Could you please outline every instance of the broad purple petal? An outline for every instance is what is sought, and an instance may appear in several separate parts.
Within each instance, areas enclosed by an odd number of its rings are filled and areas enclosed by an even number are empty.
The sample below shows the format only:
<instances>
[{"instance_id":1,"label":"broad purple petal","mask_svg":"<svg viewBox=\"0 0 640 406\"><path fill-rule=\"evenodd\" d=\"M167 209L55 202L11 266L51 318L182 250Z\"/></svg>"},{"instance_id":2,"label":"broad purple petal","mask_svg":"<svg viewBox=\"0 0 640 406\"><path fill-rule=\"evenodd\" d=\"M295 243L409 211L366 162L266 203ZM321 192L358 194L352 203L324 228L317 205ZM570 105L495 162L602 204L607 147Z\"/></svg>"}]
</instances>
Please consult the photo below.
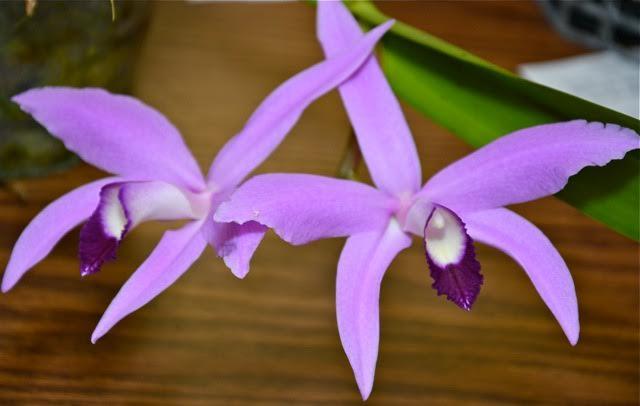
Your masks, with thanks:
<instances>
[{"instance_id":1,"label":"broad purple petal","mask_svg":"<svg viewBox=\"0 0 640 406\"><path fill-rule=\"evenodd\" d=\"M459 213L492 208L533 200L559 192L566 185L568 178L587 166L602 166L614 159L621 159L628 151L640 148L640 138L634 131L611 124L604 125L600 123L578 120L569 122L543 125L520 130L500 138L445 168L429 180L420 194L426 199L444 205Z\"/></svg>"},{"instance_id":2,"label":"broad purple petal","mask_svg":"<svg viewBox=\"0 0 640 406\"><path fill-rule=\"evenodd\" d=\"M157 181L148 182L120 182L107 185L100 191L100 201L96 209L82 229L80 235L79 253L81 274L85 276L99 271L104 262L115 259L116 253L119 243L129 231L142 222L149 220L172 220L198 217L197 206L198 201L195 196L168 183Z\"/></svg>"},{"instance_id":3,"label":"broad purple petal","mask_svg":"<svg viewBox=\"0 0 640 406\"><path fill-rule=\"evenodd\" d=\"M203 227L203 234L205 238L216 252L218 256L224 260L225 264L232 272L237 277L241 279L245 277L249 271L250 260L263 238L267 230L265 226L256 222L252 221L247 222L241 225L236 223L217 223L211 214Z\"/></svg>"},{"instance_id":4,"label":"broad purple petal","mask_svg":"<svg viewBox=\"0 0 640 406\"><path fill-rule=\"evenodd\" d=\"M336 304L338 328L342 344L351 365L363 399L367 399L372 389L378 352L379 336L379 302L381 281L387 269L397 254L411 245L411 238L403 233L396 221L392 219L385 231L375 231L357 234L348 238L339 260L336 285Z\"/></svg>"},{"instance_id":5,"label":"broad purple petal","mask_svg":"<svg viewBox=\"0 0 640 406\"><path fill-rule=\"evenodd\" d=\"M573 281L570 273L563 259L548 239L539 229L522 217L506 209L496 209L469 213L463 216L469 234L476 240L498 248L513 258L521 265L533 283L538 292L559 323L572 345L577 343L579 335L579 324L577 298Z\"/></svg>"},{"instance_id":6,"label":"broad purple petal","mask_svg":"<svg viewBox=\"0 0 640 406\"><path fill-rule=\"evenodd\" d=\"M30 90L13 97L13 101L17 103L25 112L29 113L52 134L64 142L66 147L76 153L84 160L104 170L127 177L143 180L163 180L193 190L201 190L204 186L204 180L197 164L175 127L159 112L130 96L112 94L102 89L92 88L45 87Z\"/></svg>"},{"instance_id":7,"label":"broad purple petal","mask_svg":"<svg viewBox=\"0 0 640 406\"><path fill-rule=\"evenodd\" d=\"M339 90L373 181L381 189L396 196L411 195L419 190L421 183L421 173L420 162L412 136L398 101L373 54L368 60L351 78L340 85ZM318 35L325 54L330 59L359 41L363 35L358 24L341 1L320 1L318 5Z\"/></svg>"},{"instance_id":8,"label":"broad purple petal","mask_svg":"<svg viewBox=\"0 0 640 406\"><path fill-rule=\"evenodd\" d=\"M466 232L465 225L457 215L446 207L435 205L427 219L424 231L424 244L426 256L431 275L434 281L432 287L436 289L439 295L446 295L447 299L466 310L470 311L479 293L483 281L483 277L480 272L480 265L475 256L473 241Z\"/></svg>"},{"instance_id":9,"label":"broad purple petal","mask_svg":"<svg viewBox=\"0 0 640 406\"><path fill-rule=\"evenodd\" d=\"M394 200L380 191L362 183L313 175L297 174L268 174L257 176L246 182L235 191L228 200L220 205L214 216L216 221L243 223L254 221L272 228L284 240L293 244L303 244L317 239L346 236L361 232L375 230L385 225L389 220L396 204Z\"/></svg>"},{"instance_id":10,"label":"broad purple petal","mask_svg":"<svg viewBox=\"0 0 640 406\"><path fill-rule=\"evenodd\" d=\"M189 223L180 229L166 232L157 246L151 254L122 287L105 312L92 335L91 340L94 343L111 329L117 322L146 304L171 285L197 260L206 246L206 241L202 238L201 231L202 221Z\"/></svg>"},{"instance_id":11,"label":"broad purple petal","mask_svg":"<svg viewBox=\"0 0 640 406\"><path fill-rule=\"evenodd\" d=\"M14 247L2 280L2 292L8 292L28 270L47 256L60 239L72 229L89 217L98 203L101 189L105 185L118 180L117 178L106 178L86 184L62 196L43 209L29 224L21 234Z\"/></svg>"},{"instance_id":12,"label":"broad purple petal","mask_svg":"<svg viewBox=\"0 0 640 406\"><path fill-rule=\"evenodd\" d=\"M337 86L351 75L366 59L371 53L377 41L389 29L393 22L390 21L374 29L347 50L334 57L317 64L299 73L282 84L265 99L249 119L244 128L225 145L215 159L209 171L208 180L222 189L238 185L250 172L263 162L280 143L296 122L308 105Z\"/></svg>"}]
</instances>

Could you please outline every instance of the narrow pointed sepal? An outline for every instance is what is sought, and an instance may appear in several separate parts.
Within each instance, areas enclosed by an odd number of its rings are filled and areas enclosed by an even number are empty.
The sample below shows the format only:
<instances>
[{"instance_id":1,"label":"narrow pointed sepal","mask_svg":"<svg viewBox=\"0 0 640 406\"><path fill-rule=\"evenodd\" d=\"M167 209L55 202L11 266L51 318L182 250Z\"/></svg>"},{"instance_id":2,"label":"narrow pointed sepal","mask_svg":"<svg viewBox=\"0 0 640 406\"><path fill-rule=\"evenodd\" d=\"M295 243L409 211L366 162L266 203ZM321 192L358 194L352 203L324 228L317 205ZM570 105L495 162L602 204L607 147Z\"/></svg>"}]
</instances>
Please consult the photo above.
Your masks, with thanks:
<instances>
[{"instance_id":1,"label":"narrow pointed sepal","mask_svg":"<svg viewBox=\"0 0 640 406\"><path fill-rule=\"evenodd\" d=\"M293 76L273 91L259 106L250 117L243 129L225 144L214 160L209 171L208 182L222 189L236 186L271 154L274 149L280 144L296 123L306 108L317 99L334 89L343 82L351 77L369 57L379 39L390 29L394 22L390 20L373 29L356 42L352 43L336 56L327 59Z\"/></svg>"},{"instance_id":2,"label":"narrow pointed sepal","mask_svg":"<svg viewBox=\"0 0 640 406\"><path fill-rule=\"evenodd\" d=\"M363 399L367 399L372 391L378 354L380 325L379 316L380 288L384 275L396 255L411 245L411 237L404 233L396 220L392 219L384 230L380 230L354 234L348 238L339 259L336 283L336 305L338 329L342 345L352 367L357 384Z\"/></svg>"},{"instance_id":3,"label":"narrow pointed sepal","mask_svg":"<svg viewBox=\"0 0 640 406\"><path fill-rule=\"evenodd\" d=\"M178 280L200 256L206 245L206 241L202 237L201 228L204 221L193 221L188 223L179 229L165 232L158 245L140 267L136 270L122 287L105 312L95 329L91 337L91 342L94 343L109 331L116 324L125 317L145 305Z\"/></svg>"},{"instance_id":4,"label":"narrow pointed sepal","mask_svg":"<svg viewBox=\"0 0 640 406\"><path fill-rule=\"evenodd\" d=\"M467 233L464 222L454 212L443 206L435 205L428 218L424 231L424 242L427 262L434 282L431 286L438 291L438 295L446 295L447 299L466 310L470 310L479 294L483 279L480 269L480 265L475 256L473 241Z\"/></svg>"},{"instance_id":5,"label":"narrow pointed sepal","mask_svg":"<svg viewBox=\"0 0 640 406\"><path fill-rule=\"evenodd\" d=\"M559 323L571 344L575 345L578 341L580 329L578 305L575 286L570 271L558 251L540 229L519 215L507 209L501 208L465 214L464 219L469 234L477 241L495 247L513 258L525 271L543 300Z\"/></svg>"}]
</instances>

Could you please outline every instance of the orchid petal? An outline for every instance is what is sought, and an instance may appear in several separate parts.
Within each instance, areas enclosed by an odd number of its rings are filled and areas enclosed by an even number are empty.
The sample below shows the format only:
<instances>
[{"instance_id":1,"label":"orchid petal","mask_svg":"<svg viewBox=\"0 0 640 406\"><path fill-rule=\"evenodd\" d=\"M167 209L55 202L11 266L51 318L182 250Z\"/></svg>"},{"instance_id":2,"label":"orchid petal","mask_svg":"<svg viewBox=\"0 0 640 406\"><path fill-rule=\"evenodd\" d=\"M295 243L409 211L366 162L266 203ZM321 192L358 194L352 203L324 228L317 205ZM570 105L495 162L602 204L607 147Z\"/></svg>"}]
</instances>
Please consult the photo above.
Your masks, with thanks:
<instances>
[{"instance_id":1,"label":"orchid petal","mask_svg":"<svg viewBox=\"0 0 640 406\"><path fill-rule=\"evenodd\" d=\"M445 294L448 300L452 301L465 310L470 310L478 295L483 281L483 277L480 272L480 265L476 259L473 241L466 232L465 224L454 212L443 206L435 205L428 218L424 230L424 236L425 252L431 275L434 281L432 287L436 289L439 295Z\"/></svg>"},{"instance_id":2,"label":"orchid petal","mask_svg":"<svg viewBox=\"0 0 640 406\"><path fill-rule=\"evenodd\" d=\"M385 231L375 231L357 234L348 238L339 260L336 285L336 297L337 319L341 341L352 368L363 399L367 399L372 389L378 352L379 336L379 306L380 286L385 272L397 254L411 245L411 238L403 233L396 221L392 219Z\"/></svg>"},{"instance_id":3,"label":"orchid petal","mask_svg":"<svg viewBox=\"0 0 640 406\"><path fill-rule=\"evenodd\" d=\"M523 129L500 138L445 168L428 181L421 194L426 200L444 205L459 213L492 208L533 200L559 192L566 185L568 178L587 166L597 165L602 166L614 159L621 159L628 151L640 148L640 138L634 131L611 124L604 125L600 123L577 120L568 122L544 125Z\"/></svg>"},{"instance_id":4,"label":"orchid petal","mask_svg":"<svg viewBox=\"0 0 640 406\"><path fill-rule=\"evenodd\" d=\"M371 56L368 60L351 78L340 85L339 90L373 181L378 188L397 196L409 195L418 191L421 183L421 172L420 163L414 142L409 128L400 106L375 57ZM363 35L356 20L340 1L320 1L318 5L318 35L325 54L328 58L333 57L359 41Z\"/></svg>"},{"instance_id":5,"label":"orchid petal","mask_svg":"<svg viewBox=\"0 0 640 406\"><path fill-rule=\"evenodd\" d=\"M232 272L237 277L241 279L245 277L249 271L249 266L252 256L262 240L267 230L265 226L253 221L247 222L241 225L236 223L219 223L213 220L213 216L209 216L203 228L203 233L205 238L214 249L219 257L223 258L225 264Z\"/></svg>"},{"instance_id":6,"label":"orchid petal","mask_svg":"<svg viewBox=\"0 0 640 406\"><path fill-rule=\"evenodd\" d=\"M221 222L235 222L241 224L251 221L255 221L271 228L284 240L295 245L302 244L318 239L345 236L378 229L387 223L396 204L394 200L380 191L362 183L313 175L297 174L268 174L254 177L239 187L231 196L229 200L221 204L215 213L214 220Z\"/></svg>"},{"instance_id":7,"label":"orchid petal","mask_svg":"<svg viewBox=\"0 0 640 406\"><path fill-rule=\"evenodd\" d=\"M172 284L197 260L206 246L206 241L202 238L201 229L203 221L196 221L187 224L179 230L172 230L166 232L157 246L151 254L122 287L105 312L92 335L91 340L94 343L105 334L118 322L150 301Z\"/></svg>"},{"instance_id":8,"label":"orchid petal","mask_svg":"<svg viewBox=\"0 0 640 406\"><path fill-rule=\"evenodd\" d=\"M197 164L175 127L160 113L136 99L128 96L112 94L102 89L92 88L77 89L64 87L46 87L29 90L12 98L26 112L30 114L52 134L64 142L65 146L86 161L104 170L127 177L143 180L163 180L188 189L199 190L204 187L204 180Z\"/></svg>"},{"instance_id":9,"label":"orchid petal","mask_svg":"<svg viewBox=\"0 0 640 406\"><path fill-rule=\"evenodd\" d=\"M99 271L104 262L114 259L119 243L129 231L142 222L149 220L172 220L197 217L197 201L195 197L190 200L189 194L168 183L157 181L148 182L122 182L114 183L104 186L100 193L100 201L96 209L82 229L80 235L79 255L81 262L81 272L83 276Z\"/></svg>"},{"instance_id":10,"label":"orchid petal","mask_svg":"<svg viewBox=\"0 0 640 406\"><path fill-rule=\"evenodd\" d=\"M574 284L570 273L563 259L545 235L536 227L525 219L511 211L503 208L469 213L464 216L469 234L476 240L492 246L506 253L519 263L532 281L536 289L559 323L572 345L577 344L579 333L578 307Z\"/></svg>"},{"instance_id":11,"label":"orchid petal","mask_svg":"<svg viewBox=\"0 0 640 406\"><path fill-rule=\"evenodd\" d=\"M351 75L364 61L369 56L380 37L389 29L393 22L389 21L375 28L348 50L335 57L314 65L291 78L281 85L266 98L249 119L244 128L225 145L214 160L208 175L209 182L223 188L235 186L267 158L270 153L277 147L296 122L308 105L337 86Z\"/></svg>"},{"instance_id":12,"label":"orchid petal","mask_svg":"<svg viewBox=\"0 0 640 406\"><path fill-rule=\"evenodd\" d=\"M20 235L14 247L2 280L2 291L6 292L12 288L27 271L47 256L62 237L79 224L86 220L92 213L99 201L100 191L103 186L118 180L118 178L106 178L86 184L64 195L48 205L33 219Z\"/></svg>"}]
</instances>

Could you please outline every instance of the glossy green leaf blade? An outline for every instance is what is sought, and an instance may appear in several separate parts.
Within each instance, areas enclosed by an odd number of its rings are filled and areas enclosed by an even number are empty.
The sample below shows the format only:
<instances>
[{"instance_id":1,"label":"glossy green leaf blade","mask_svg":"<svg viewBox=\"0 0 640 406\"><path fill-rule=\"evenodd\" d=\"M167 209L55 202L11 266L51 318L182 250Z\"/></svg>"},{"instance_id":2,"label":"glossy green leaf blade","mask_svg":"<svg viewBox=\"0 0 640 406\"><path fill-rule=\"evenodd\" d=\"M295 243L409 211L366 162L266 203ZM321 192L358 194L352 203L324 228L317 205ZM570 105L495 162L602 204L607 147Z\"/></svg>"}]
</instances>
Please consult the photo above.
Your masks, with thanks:
<instances>
[{"instance_id":1,"label":"glossy green leaf blade","mask_svg":"<svg viewBox=\"0 0 640 406\"><path fill-rule=\"evenodd\" d=\"M450 130L475 147L480 147L496 138L518 129L544 123L582 118L591 121L614 123L640 132L640 121L634 118L565 93L528 81L441 40L405 24L397 23L386 37L382 49L382 65L388 78L397 94L423 113ZM636 240L640 240L640 160L637 151L604 167L590 167L571 178L569 184L558 196L587 214L623 234ZM389 18L378 11L370 2L347 3L356 16L366 24L377 24Z\"/></svg>"}]
</instances>

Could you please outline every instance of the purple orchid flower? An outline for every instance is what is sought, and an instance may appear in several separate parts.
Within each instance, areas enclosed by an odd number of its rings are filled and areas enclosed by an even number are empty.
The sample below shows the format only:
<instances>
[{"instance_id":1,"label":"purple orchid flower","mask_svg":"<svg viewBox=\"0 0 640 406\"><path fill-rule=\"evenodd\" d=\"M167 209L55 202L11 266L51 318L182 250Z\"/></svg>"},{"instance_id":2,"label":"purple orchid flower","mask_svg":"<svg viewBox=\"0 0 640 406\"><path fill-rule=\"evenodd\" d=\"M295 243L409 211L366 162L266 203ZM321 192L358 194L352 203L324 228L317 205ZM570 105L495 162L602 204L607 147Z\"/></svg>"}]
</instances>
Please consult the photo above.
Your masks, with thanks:
<instances>
[{"instance_id":1,"label":"purple orchid flower","mask_svg":"<svg viewBox=\"0 0 640 406\"><path fill-rule=\"evenodd\" d=\"M582 120L538 126L517 131L501 138L443 169L421 187L421 170L415 146L400 107L373 55L359 71L339 87L340 92L376 189L358 182L301 174L266 174L250 179L232 194L229 200L220 205L214 217L218 221L248 224L257 222L273 229L284 240L293 244L302 244L321 238L348 236L338 264L336 290L337 321L341 340L363 398L367 399L372 389L379 342L379 292L384 273L396 255L411 245L411 233L422 238L435 289L462 308L470 310L484 281L474 253L473 239L495 247L514 258L524 269L572 344L577 343L579 332L578 308L574 285L566 264L546 236L531 223L503 206L537 199L560 191L570 177L586 166L602 165L640 147L638 135L633 131L609 124L591 123ZM318 2L318 35L327 57L337 54L363 36L356 22L341 2Z\"/></svg>"},{"instance_id":2,"label":"purple orchid flower","mask_svg":"<svg viewBox=\"0 0 640 406\"><path fill-rule=\"evenodd\" d=\"M121 319L144 305L178 279L200 255L208 242L237 277L242 278L248 273L250 259L267 228L256 222L247 222L243 225L221 223L214 220L213 213L243 179L277 147L309 104L340 84L365 62L379 39L393 24L391 20L373 30L344 51L294 76L271 93L256 110L242 130L225 145L214 160L205 179L176 128L159 112L131 97L111 94L101 89L45 88L31 90L16 96L12 99L84 160L119 176L102 179L80 187L51 203L27 226L16 243L2 281L2 291L7 292L31 268L45 257L62 237L74 227L88 219L81 231L79 252L82 276L97 272L105 261L114 259L118 246L127 233L144 221L188 219L188 223L178 230L167 231L153 252L124 285L110 304L91 337L93 343Z\"/></svg>"}]
</instances>

